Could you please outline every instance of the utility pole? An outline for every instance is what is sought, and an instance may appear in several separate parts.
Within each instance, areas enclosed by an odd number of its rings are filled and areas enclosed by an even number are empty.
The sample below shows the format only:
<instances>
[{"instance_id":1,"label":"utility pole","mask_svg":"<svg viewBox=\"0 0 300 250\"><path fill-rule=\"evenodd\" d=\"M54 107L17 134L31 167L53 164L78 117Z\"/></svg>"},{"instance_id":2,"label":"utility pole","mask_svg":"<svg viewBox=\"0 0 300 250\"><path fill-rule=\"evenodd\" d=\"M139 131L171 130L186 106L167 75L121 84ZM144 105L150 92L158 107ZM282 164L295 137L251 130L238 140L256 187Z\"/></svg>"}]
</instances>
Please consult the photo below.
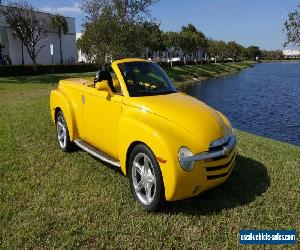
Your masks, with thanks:
<instances>
[{"instance_id":1,"label":"utility pole","mask_svg":"<svg viewBox=\"0 0 300 250\"><path fill-rule=\"evenodd\" d=\"M50 44L50 52L52 59L52 71L51 69L52 73L52 87L54 87L54 69L53 60L54 48L53 44Z\"/></svg>"}]
</instances>

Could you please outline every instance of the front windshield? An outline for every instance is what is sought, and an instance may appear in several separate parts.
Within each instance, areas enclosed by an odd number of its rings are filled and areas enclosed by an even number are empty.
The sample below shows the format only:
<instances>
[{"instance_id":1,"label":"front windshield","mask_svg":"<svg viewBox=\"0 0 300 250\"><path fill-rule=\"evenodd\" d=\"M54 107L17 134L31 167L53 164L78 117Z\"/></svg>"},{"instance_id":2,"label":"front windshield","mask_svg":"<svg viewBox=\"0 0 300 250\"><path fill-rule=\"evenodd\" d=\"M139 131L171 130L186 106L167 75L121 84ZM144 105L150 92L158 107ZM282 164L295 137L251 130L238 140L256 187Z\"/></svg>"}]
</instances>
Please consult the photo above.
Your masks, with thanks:
<instances>
[{"instance_id":1,"label":"front windshield","mask_svg":"<svg viewBox=\"0 0 300 250\"><path fill-rule=\"evenodd\" d=\"M160 95L172 93L176 93L176 89L171 81L166 74L157 64L149 62L128 62L119 64L117 64L123 76L130 96L139 96Z\"/></svg>"}]
</instances>

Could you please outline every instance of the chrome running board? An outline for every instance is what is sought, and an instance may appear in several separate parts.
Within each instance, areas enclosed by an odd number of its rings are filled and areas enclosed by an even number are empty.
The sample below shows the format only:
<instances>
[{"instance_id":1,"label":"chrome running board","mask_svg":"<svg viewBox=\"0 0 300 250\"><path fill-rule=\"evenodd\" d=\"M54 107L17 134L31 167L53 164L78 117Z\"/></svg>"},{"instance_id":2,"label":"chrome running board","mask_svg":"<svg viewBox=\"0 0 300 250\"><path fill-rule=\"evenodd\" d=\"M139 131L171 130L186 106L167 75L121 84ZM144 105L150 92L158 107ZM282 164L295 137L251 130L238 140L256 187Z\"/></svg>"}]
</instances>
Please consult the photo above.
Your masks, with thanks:
<instances>
[{"instance_id":1,"label":"chrome running board","mask_svg":"<svg viewBox=\"0 0 300 250\"><path fill-rule=\"evenodd\" d=\"M84 141L80 139L76 139L75 138L74 143L83 150L87 152L97 158L114 166L119 167L120 167L120 162L103 152L97 149L91 145Z\"/></svg>"}]
</instances>

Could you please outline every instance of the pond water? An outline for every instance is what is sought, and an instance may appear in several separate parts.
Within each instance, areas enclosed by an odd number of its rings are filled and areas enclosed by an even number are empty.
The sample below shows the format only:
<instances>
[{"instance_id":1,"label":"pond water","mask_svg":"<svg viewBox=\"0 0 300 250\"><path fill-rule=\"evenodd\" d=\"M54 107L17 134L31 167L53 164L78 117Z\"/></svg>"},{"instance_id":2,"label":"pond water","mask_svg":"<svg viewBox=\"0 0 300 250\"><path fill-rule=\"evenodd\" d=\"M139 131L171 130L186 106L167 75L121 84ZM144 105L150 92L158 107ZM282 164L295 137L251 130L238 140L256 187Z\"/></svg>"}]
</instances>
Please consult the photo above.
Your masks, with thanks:
<instances>
[{"instance_id":1,"label":"pond water","mask_svg":"<svg viewBox=\"0 0 300 250\"><path fill-rule=\"evenodd\" d=\"M300 62L278 62L274 63L266 63L256 64L254 67L230 76L212 79L185 87L183 91L203 101L209 105L225 114L230 120L233 126L241 130L283 141L298 145L300 146Z\"/></svg>"}]
</instances>

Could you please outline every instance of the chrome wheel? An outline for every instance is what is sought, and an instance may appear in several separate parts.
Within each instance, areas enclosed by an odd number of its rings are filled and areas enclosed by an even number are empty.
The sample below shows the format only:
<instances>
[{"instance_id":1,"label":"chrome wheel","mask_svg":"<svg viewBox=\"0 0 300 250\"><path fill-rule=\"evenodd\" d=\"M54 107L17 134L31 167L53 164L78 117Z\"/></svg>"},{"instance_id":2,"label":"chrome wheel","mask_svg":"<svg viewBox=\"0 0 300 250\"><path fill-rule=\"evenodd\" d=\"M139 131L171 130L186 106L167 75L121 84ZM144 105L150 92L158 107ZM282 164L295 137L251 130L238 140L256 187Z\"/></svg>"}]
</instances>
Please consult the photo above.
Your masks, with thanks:
<instances>
[{"instance_id":1,"label":"chrome wheel","mask_svg":"<svg viewBox=\"0 0 300 250\"><path fill-rule=\"evenodd\" d=\"M61 116L59 116L57 120L57 136L59 144L62 149L66 148L67 140L67 133L66 124L64 118Z\"/></svg>"},{"instance_id":2,"label":"chrome wheel","mask_svg":"<svg viewBox=\"0 0 300 250\"><path fill-rule=\"evenodd\" d=\"M153 202L156 192L156 179L154 169L151 161L149 157L144 153L138 153L135 157L133 161L132 170L132 175L133 187L137 197L144 205L149 205Z\"/></svg>"}]
</instances>

